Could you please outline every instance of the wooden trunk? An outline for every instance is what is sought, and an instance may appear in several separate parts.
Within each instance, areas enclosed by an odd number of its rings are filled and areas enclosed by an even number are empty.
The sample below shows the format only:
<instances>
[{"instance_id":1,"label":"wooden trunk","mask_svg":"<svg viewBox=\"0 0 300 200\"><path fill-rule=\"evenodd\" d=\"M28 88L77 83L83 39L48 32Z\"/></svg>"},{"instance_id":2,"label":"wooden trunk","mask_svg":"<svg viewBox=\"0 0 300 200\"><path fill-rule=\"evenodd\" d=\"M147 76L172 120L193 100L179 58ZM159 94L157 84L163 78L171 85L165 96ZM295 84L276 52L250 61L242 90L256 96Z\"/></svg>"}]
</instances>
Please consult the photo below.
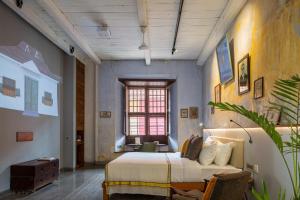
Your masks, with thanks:
<instances>
[{"instance_id":1,"label":"wooden trunk","mask_svg":"<svg viewBox=\"0 0 300 200\"><path fill-rule=\"evenodd\" d=\"M10 187L12 191L19 192L28 192L28 191L32 192L39 188L51 183L58 178L59 174L59 161L60 160L56 159L52 161L44 161L34 160L14 165L11 166L11 176Z\"/></svg>"}]
</instances>

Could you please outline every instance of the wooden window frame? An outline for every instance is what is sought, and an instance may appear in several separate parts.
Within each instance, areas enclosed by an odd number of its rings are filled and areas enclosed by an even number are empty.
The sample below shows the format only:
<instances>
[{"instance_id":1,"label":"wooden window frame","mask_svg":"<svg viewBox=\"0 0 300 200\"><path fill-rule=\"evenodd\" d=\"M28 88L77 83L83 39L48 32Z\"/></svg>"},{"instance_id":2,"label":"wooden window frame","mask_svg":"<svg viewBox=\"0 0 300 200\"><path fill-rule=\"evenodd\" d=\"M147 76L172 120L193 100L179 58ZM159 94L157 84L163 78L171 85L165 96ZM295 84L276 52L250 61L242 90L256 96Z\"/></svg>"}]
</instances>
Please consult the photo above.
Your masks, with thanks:
<instances>
[{"instance_id":1,"label":"wooden window frame","mask_svg":"<svg viewBox=\"0 0 300 200\"><path fill-rule=\"evenodd\" d=\"M126 136L129 137L138 137L159 138L167 136L168 136L168 132L169 128L168 126L169 122L168 123L169 119L168 113L169 109L168 100L168 91L167 87L163 86L126 86L126 93L125 91L126 99L126 112L125 116L126 128ZM149 110L149 91L152 89L164 89L165 91L164 97L165 105L165 112L161 113L150 113ZM145 91L145 112L130 112L129 109L129 90L132 89L144 89ZM129 118L130 117L138 117L141 116L145 117L145 135L130 135ZM164 130L165 128L164 135L150 135L150 125L149 125L151 116L152 117L163 117L165 121Z\"/></svg>"}]
</instances>

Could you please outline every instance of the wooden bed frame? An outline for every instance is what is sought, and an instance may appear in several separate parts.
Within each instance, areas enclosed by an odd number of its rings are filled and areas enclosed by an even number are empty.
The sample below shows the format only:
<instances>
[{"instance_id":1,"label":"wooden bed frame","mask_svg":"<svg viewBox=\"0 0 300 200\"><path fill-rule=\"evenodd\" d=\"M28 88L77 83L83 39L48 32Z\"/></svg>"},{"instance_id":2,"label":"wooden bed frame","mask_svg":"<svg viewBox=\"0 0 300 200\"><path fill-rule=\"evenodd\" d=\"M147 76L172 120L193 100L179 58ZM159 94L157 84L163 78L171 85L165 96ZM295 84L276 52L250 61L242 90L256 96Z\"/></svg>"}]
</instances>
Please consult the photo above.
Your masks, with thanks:
<instances>
[{"instance_id":1,"label":"wooden bed frame","mask_svg":"<svg viewBox=\"0 0 300 200\"><path fill-rule=\"evenodd\" d=\"M200 192L204 192L208 183L208 181L204 181L206 182L185 182L175 183L171 183L170 192L170 196L172 196L172 193L173 189L184 190L192 190L196 189L202 191ZM110 200L109 195L107 191L106 183L105 180L102 184L103 194L103 200Z\"/></svg>"},{"instance_id":2,"label":"wooden bed frame","mask_svg":"<svg viewBox=\"0 0 300 200\"><path fill-rule=\"evenodd\" d=\"M214 138L223 143L235 142L235 146L233 149L230 161L230 165L234 166L241 169L244 169L244 140L231 138L222 137L210 136L210 137ZM192 190L197 189L203 192L205 191L208 181L209 180L205 180L205 182L177 182L171 183L170 192L171 195L172 193L173 188L174 189L185 190ZM106 185L106 184L105 180L102 184L103 194L103 200L109 200L109 196Z\"/></svg>"}]
</instances>

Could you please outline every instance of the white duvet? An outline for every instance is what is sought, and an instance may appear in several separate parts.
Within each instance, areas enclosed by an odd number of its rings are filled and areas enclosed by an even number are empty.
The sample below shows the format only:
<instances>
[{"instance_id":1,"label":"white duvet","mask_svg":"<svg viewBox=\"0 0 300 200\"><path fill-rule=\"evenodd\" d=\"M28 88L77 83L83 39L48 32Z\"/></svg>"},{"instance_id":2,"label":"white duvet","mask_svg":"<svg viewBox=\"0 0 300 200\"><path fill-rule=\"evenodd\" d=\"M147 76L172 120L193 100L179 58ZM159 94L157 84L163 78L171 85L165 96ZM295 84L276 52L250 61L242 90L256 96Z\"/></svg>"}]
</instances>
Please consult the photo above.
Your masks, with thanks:
<instances>
[{"instance_id":1,"label":"white duvet","mask_svg":"<svg viewBox=\"0 0 300 200\"><path fill-rule=\"evenodd\" d=\"M209 165L205 166L196 161L192 161L186 158L181 158L179 152L175 153L150 153L135 152L131 153L127 153L112 161L107 166L106 177L106 181L110 182L111 181L150 182L154 183L187 182L202 182L206 179L210 179L213 174L241 172L241 170L229 165L225 166ZM137 186L136 187L123 185L121 186L116 185L108 188L109 194L116 193L143 194L168 196L169 190L165 188ZM169 173L171 177L167 177Z\"/></svg>"}]
</instances>

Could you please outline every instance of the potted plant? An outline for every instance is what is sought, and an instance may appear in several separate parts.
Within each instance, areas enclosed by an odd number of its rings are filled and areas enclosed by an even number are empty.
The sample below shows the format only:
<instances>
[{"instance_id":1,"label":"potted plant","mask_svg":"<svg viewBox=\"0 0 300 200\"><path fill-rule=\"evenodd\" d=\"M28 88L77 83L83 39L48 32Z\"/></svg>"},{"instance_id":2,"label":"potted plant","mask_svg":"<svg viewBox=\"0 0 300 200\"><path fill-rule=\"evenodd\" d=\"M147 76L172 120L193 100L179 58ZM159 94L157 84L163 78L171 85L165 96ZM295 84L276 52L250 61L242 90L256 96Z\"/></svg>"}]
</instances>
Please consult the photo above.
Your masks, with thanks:
<instances>
[{"instance_id":1,"label":"potted plant","mask_svg":"<svg viewBox=\"0 0 300 200\"><path fill-rule=\"evenodd\" d=\"M276 125L268 120L265 116L247 109L243 106L227 103L219 103L209 102L209 105L214 106L214 107L223 111L232 111L241 114L255 123L264 130L266 134L270 137L277 147L284 162L289 175L289 178L293 187L293 193L292 200L300 200L300 162L299 158L300 150L300 134L299 130L300 118L300 75L295 75L287 79L280 79L275 82L271 95L274 97L274 101L269 102L269 108L280 112L282 117L288 122L290 129L290 133L289 140L283 140L280 134L276 129ZM265 183L263 181L263 188L261 194L253 189L252 193L257 200L269 200L270 197ZM286 198L285 190L279 192L278 199L282 200ZM293 160L292 166L288 166L287 157L288 153L292 156Z\"/></svg>"}]
</instances>

